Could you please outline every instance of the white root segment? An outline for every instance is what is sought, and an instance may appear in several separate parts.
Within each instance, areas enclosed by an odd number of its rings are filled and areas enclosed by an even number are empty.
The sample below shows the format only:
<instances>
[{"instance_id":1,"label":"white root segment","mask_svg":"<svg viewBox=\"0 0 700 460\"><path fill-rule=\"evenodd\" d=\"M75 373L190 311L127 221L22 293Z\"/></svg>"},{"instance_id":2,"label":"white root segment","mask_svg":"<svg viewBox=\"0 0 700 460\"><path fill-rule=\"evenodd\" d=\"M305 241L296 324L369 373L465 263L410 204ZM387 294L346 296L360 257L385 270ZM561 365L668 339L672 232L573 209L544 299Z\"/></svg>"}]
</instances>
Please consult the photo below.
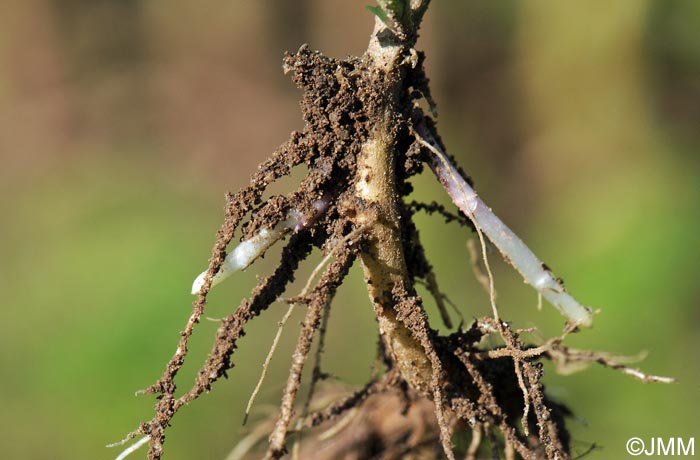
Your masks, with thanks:
<instances>
[{"instance_id":1,"label":"white root segment","mask_svg":"<svg viewBox=\"0 0 700 460\"><path fill-rule=\"evenodd\" d=\"M129 455L137 450L144 445L149 442L151 436L145 436L137 441L133 444L127 448L122 451L114 460L123 460ZM119 442L112 444L108 445L108 447L111 447L125 443L123 442Z\"/></svg>"},{"instance_id":2,"label":"white root segment","mask_svg":"<svg viewBox=\"0 0 700 460\"><path fill-rule=\"evenodd\" d=\"M430 159L429 165L455 204L465 215L471 219L477 229L484 233L487 237L501 252L505 260L515 267L526 283L530 285L543 297L577 326L588 327L592 325L593 312L590 308L582 305L567 292L562 284L539 258L524 244L522 240L507 227L478 196L468 183L464 180L422 121L415 125L416 140L433 154Z\"/></svg>"},{"instance_id":3,"label":"white root segment","mask_svg":"<svg viewBox=\"0 0 700 460\"><path fill-rule=\"evenodd\" d=\"M330 202L329 196L325 196L315 202L313 211L308 215L294 209L289 212L287 218L271 229L263 229L249 239L238 244L226 257L219 270L213 278L211 286L213 287L226 279L237 271L244 270L273 245L289 232L297 232L306 228L321 214L326 210ZM198 295L205 280L206 270L194 279L191 291L193 295Z\"/></svg>"}]
</instances>

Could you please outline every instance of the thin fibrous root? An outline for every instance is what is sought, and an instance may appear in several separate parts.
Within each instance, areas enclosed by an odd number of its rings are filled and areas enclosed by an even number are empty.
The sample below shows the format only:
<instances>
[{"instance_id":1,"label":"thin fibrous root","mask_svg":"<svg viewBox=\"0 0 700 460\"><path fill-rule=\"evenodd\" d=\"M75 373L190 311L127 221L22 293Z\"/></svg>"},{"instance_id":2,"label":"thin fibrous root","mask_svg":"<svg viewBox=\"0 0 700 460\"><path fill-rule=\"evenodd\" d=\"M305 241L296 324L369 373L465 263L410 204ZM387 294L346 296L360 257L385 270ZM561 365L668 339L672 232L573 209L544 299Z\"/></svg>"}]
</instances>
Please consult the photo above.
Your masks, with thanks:
<instances>
[{"instance_id":1,"label":"thin fibrous root","mask_svg":"<svg viewBox=\"0 0 700 460\"><path fill-rule=\"evenodd\" d=\"M122 460L126 458L126 457L140 448L150 441L150 436L145 436L122 451L114 460ZM112 444L111 444L106 447L112 447L124 444L127 440L126 438L125 440Z\"/></svg>"},{"instance_id":2,"label":"thin fibrous root","mask_svg":"<svg viewBox=\"0 0 700 460\"><path fill-rule=\"evenodd\" d=\"M295 429L298 435L295 440L293 448L293 460L299 460L299 454L303 432L303 420L309 410L310 405L315 393L318 382L327 376L321 370L321 357L324 351L326 334L327 330L330 313L330 302L325 305L322 314L322 318L319 330L319 339L314 358L314 366L312 371L311 380L304 404L300 416L297 421Z\"/></svg>"},{"instance_id":3,"label":"thin fibrous root","mask_svg":"<svg viewBox=\"0 0 700 460\"><path fill-rule=\"evenodd\" d=\"M278 322L278 328L270 349L263 363L261 374L249 399L246 407L242 424L246 425L253 405L261 388L267 374L269 366L282 334L284 327L291 316L297 304L298 303L291 303L282 319Z\"/></svg>"},{"instance_id":4,"label":"thin fibrous root","mask_svg":"<svg viewBox=\"0 0 700 460\"><path fill-rule=\"evenodd\" d=\"M397 319L402 322L422 347L429 360L431 367L431 377L429 382L429 387L435 406L435 413L438 423L441 445L448 460L454 460L455 458L451 441L451 430L447 422L445 403L443 399L442 382L444 372L441 359L430 336L430 330L428 324L427 316L421 306L419 298L408 291L403 283L399 282L394 287L393 296L396 304L395 308L398 312Z\"/></svg>"},{"instance_id":5,"label":"thin fibrous root","mask_svg":"<svg viewBox=\"0 0 700 460\"><path fill-rule=\"evenodd\" d=\"M409 249L414 259L412 277L414 282L423 282L431 295L434 299L442 320L447 329L453 329L453 324L446 306L449 303L463 322L463 316L455 306L449 302L446 295L442 293L438 284L437 278L432 266L428 261L425 252L425 250L420 241L418 231L413 220L413 214L416 208L410 203L403 207L405 217L401 217L404 223L406 233L405 238Z\"/></svg>"},{"instance_id":6,"label":"thin fibrous root","mask_svg":"<svg viewBox=\"0 0 700 460\"><path fill-rule=\"evenodd\" d=\"M476 423L472 428L472 437L468 448L466 454L465 460L476 460L476 455L481 445L482 435L482 426L480 423Z\"/></svg>"},{"instance_id":7,"label":"thin fibrous root","mask_svg":"<svg viewBox=\"0 0 700 460\"><path fill-rule=\"evenodd\" d=\"M445 301L446 297L441 291L434 273L431 269L426 275L426 287L434 299L444 325L449 329L453 328L453 324L447 310Z\"/></svg>"},{"instance_id":8,"label":"thin fibrous root","mask_svg":"<svg viewBox=\"0 0 700 460\"><path fill-rule=\"evenodd\" d=\"M483 426L483 432L489 435L490 429L487 422L490 418L496 424L506 440L511 443L524 460L534 460L539 457L520 440L514 427L508 424L506 417L497 401L491 384L486 381L473 362L474 356L465 350L458 348L454 353L462 363L472 379L483 398L482 411L487 407L494 409L489 416L486 414L481 414L481 419L485 419ZM467 419L475 416L468 413L457 413L463 418Z\"/></svg>"},{"instance_id":9,"label":"thin fibrous root","mask_svg":"<svg viewBox=\"0 0 700 460\"><path fill-rule=\"evenodd\" d=\"M455 457L451 440L452 435L452 431L447 423L445 407L441 385L440 373L434 370L433 379L431 383L433 397L435 405L435 414L437 419L440 432L439 438L444 452L448 460L455 460Z\"/></svg>"},{"instance_id":10,"label":"thin fibrous root","mask_svg":"<svg viewBox=\"0 0 700 460\"><path fill-rule=\"evenodd\" d=\"M487 275L483 271L479 265L479 258L480 252L477 248L474 240L470 238L467 241L467 247L469 254L473 273L477 281L482 287L486 293L490 294L490 281ZM497 297L497 293L494 291L494 297Z\"/></svg>"},{"instance_id":11,"label":"thin fibrous root","mask_svg":"<svg viewBox=\"0 0 700 460\"><path fill-rule=\"evenodd\" d=\"M307 308L307 313L301 329L295 350L293 354L292 364L282 400L280 415L270 436L270 445L265 457L266 460L278 459L284 454L288 428L293 415L293 409L296 397L300 384L303 369L311 347L314 333L318 326L321 313L325 307L332 299L335 293L348 271L354 260L356 251L347 250L339 253L335 261L327 267L312 295L312 299Z\"/></svg>"},{"instance_id":12,"label":"thin fibrous root","mask_svg":"<svg viewBox=\"0 0 700 460\"><path fill-rule=\"evenodd\" d=\"M504 323L500 323L499 328L506 348L510 350L519 384L524 396L525 407L522 422L524 431L529 434L527 414L532 403L539 430L539 438L548 460L560 460L570 458L567 449L560 436L559 430L551 415L551 411L547 406L542 386L539 382L542 375L539 368L522 358L521 354L523 346L517 335Z\"/></svg>"},{"instance_id":13,"label":"thin fibrous root","mask_svg":"<svg viewBox=\"0 0 700 460\"><path fill-rule=\"evenodd\" d=\"M214 346L206 362L198 372L196 380L191 389L178 398L173 395L176 389L174 379L182 365L186 350L181 350L184 338L182 338L176 356L169 363L161 379L149 391L162 393L156 405L156 414L150 421L141 425L138 433L150 436L149 460L159 460L162 455L162 446L165 436L165 429L180 408L210 389L212 384L232 366L230 358L237 346L237 342L243 333L244 326L252 319L268 308L271 303L275 301L293 278L299 263L305 259L311 251L313 242L325 235L320 234L314 237L304 232L293 235L281 254L281 261L272 275L258 283L250 300L244 300L234 312L223 318L217 332ZM198 298L203 299L206 294L202 293ZM208 289L207 282L203 289ZM192 329L185 330L191 334Z\"/></svg>"},{"instance_id":14,"label":"thin fibrous root","mask_svg":"<svg viewBox=\"0 0 700 460\"><path fill-rule=\"evenodd\" d=\"M212 249L212 255L209 261L209 266L203 277L202 283L198 290L198 298L193 302L192 310L180 339L175 353L168 362L162 375L156 383L145 389L138 391L137 395L160 393L165 404L169 404L174 400L173 395L175 388L174 380L175 376L183 364L188 351L188 342L205 309L206 299L214 277L224 263L226 248L231 241L237 228L243 219L251 209L254 202L260 198L270 183L289 173L292 167L299 165L306 160L309 153L300 151L295 155L290 153L295 145L299 140L299 136L292 136L291 140L286 143L276 151L271 158L259 165L257 173L251 178L251 184L235 194L227 194L227 203L224 221L217 232L217 238ZM162 439L162 434L158 434L157 438Z\"/></svg>"},{"instance_id":15,"label":"thin fibrous root","mask_svg":"<svg viewBox=\"0 0 700 460\"><path fill-rule=\"evenodd\" d=\"M446 306L444 305L449 305L453 311L460 319L463 324L465 320L464 317L458 307L445 293L441 291L437 283L431 286L431 284L427 279L428 275L426 275L426 280L425 281L418 278L414 280L416 284L419 284L424 286L435 300L442 318L443 322L447 328L452 328L453 326L452 322L447 323L445 319L450 320ZM438 297L443 306L441 308L438 302ZM442 308L445 310L443 314ZM432 271L430 273L434 275Z\"/></svg>"},{"instance_id":16,"label":"thin fibrous root","mask_svg":"<svg viewBox=\"0 0 700 460\"><path fill-rule=\"evenodd\" d=\"M407 202L407 207L413 211L423 211L430 215L436 213L442 216L446 223L456 222L463 226L473 226L470 220L464 216L458 214L454 214L448 211L441 205L436 202L428 203L424 203L416 201Z\"/></svg>"},{"instance_id":17,"label":"thin fibrous root","mask_svg":"<svg viewBox=\"0 0 700 460\"><path fill-rule=\"evenodd\" d=\"M120 446L125 444L140 434L140 429L136 429L125 436L122 440L112 443L106 445L107 448L110 448Z\"/></svg>"},{"instance_id":18,"label":"thin fibrous root","mask_svg":"<svg viewBox=\"0 0 700 460\"><path fill-rule=\"evenodd\" d=\"M323 432L319 434L318 439L320 441L325 441L331 438L336 435L343 430L352 422L358 411L358 408L353 408L348 411L340 421ZM299 445L296 443L295 447Z\"/></svg>"},{"instance_id":19,"label":"thin fibrous root","mask_svg":"<svg viewBox=\"0 0 700 460\"><path fill-rule=\"evenodd\" d=\"M509 357L523 360L540 356L551 350L563 342L568 335L576 330L574 323L567 323L562 334L549 340L544 344L537 347L527 348L521 348L509 346L477 352L473 352L472 355L483 359L486 358L494 359L502 357ZM490 330L500 330L502 337L504 332L499 329L505 325L499 325L488 319L480 319L480 326ZM508 344L508 339L504 337L504 341Z\"/></svg>"},{"instance_id":20,"label":"thin fibrous root","mask_svg":"<svg viewBox=\"0 0 700 460\"><path fill-rule=\"evenodd\" d=\"M369 397L375 394L381 393L392 387L397 377L397 372L394 370L384 375L381 379L372 381L367 384L361 389L321 410L308 414L304 419L304 424L308 427L315 427L327 421L335 419L353 408L358 406Z\"/></svg>"},{"instance_id":21,"label":"thin fibrous root","mask_svg":"<svg viewBox=\"0 0 700 460\"><path fill-rule=\"evenodd\" d=\"M514 365L515 371L519 386L523 394L523 415L521 420L522 424L523 431L526 436L529 436L528 418L531 402L530 403L529 391L525 383L522 371L521 361L517 359L514 359Z\"/></svg>"},{"instance_id":22,"label":"thin fibrous root","mask_svg":"<svg viewBox=\"0 0 700 460\"><path fill-rule=\"evenodd\" d=\"M515 450L513 446L510 442L506 441L505 440L505 445L504 450L505 460L515 460Z\"/></svg>"},{"instance_id":23,"label":"thin fibrous root","mask_svg":"<svg viewBox=\"0 0 700 460\"><path fill-rule=\"evenodd\" d=\"M545 356L551 359L557 366L557 371L562 374L567 375L581 370L588 365L594 363L619 371L646 383L656 382L661 383L675 383L676 379L669 377L653 375L627 366L623 362L636 362L644 359L646 353L641 353L636 356L617 356L602 352L587 351L572 349L561 344L568 335L576 330L575 324L569 322L560 336L552 338L542 345L529 348L521 348L505 347L471 353L472 355L481 359L494 359L504 357L510 357L516 360L522 360ZM495 326L490 322L482 319L482 325L490 329Z\"/></svg>"},{"instance_id":24,"label":"thin fibrous root","mask_svg":"<svg viewBox=\"0 0 700 460\"><path fill-rule=\"evenodd\" d=\"M566 347L556 343L551 346L547 350L540 350L555 362L559 371L564 374L572 373L580 369L581 364L597 363L601 365L621 372L645 383L674 383L678 380L674 378L649 374L633 368L624 365L621 361L628 358L612 356L606 353L578 350Z\"/></svg>"},{"instance_id":25,"label":"thin fibrous root","mask_svg":"<svg viewBox=\"0 0 700 460\"><path fill-rule=\"evenodd\" d=\"M360 235L365 229L365 227L361 227L351 232L335 245L331 250L313 270L300 294L291 300L287 311L278 324L278 328L270 349L266 357L262 366L262 372L246 406L243 425L247 423L248 418L253 405L267 374L269 365L276 350L284 328L288 320L291 316L296 306L300 303L297 299L306 299L306 303L310 302L307 298L313 281L320 271L337 252L342 249L354 238Z\"/></svg>"},{"instance_id":26,"label":"thin fibrous root","mask_svg":"<svg viewBox=\"0 0 700 460\"><path fill-rule=\"evenodd\" d=\"M228 455L225 460L242 460L261 440L267 436L271 428L271 420L270 423L260 423L255 426L251 432L238 442Z\"/></svg>"}]
</instances>

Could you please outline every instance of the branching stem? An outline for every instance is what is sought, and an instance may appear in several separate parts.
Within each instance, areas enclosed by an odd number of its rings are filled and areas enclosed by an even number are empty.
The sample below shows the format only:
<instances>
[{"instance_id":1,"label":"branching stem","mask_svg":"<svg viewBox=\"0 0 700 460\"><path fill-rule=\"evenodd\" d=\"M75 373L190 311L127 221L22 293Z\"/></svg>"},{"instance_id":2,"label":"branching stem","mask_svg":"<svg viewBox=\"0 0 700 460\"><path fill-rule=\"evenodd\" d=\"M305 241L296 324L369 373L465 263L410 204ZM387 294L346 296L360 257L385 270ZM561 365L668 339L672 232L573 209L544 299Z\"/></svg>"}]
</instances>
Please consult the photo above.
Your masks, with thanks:
<instances>
[{"instance_id":1,"label":"branching stem","mask_svg":"<svg viewBox=\"0 0 700 460\"><path fill-rule=\"evenodd\" d=\"M432 368L423 348L401 322L397 318L391 293L395 284L402 282L412 285L406 266L399 227L398 198L394 181L394 143L390 133L389 119L376 126L373 138L366 143L358 159L358 173L360 178L356 188L358 196L367 202L377 206L379 210L379 220L368 209L367 213L357 215L358 224L362 225L372 220L377 221L368 228L368 248L359 255L363 264L368 291L379 323L379 327L387 349L398 366L403 377L416 389L426 390L431 380Z\"/></svg>"}]
</instances>

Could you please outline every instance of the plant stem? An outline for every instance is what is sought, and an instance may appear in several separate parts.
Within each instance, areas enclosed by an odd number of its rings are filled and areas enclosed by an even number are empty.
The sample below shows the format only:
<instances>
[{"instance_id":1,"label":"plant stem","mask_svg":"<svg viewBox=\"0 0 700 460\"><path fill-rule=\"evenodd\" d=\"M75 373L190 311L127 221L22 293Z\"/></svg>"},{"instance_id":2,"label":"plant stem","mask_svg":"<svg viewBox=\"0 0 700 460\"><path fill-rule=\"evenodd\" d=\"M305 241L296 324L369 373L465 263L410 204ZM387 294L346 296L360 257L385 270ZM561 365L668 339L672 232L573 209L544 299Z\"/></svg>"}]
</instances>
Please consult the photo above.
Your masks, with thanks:
<instances>
[{"instance_id":1,"label":"plant stem","mask_svg":"<svg viewBox=\"0 0 700 460\"><path fill-rule=\"evenodd\" d=\"M413 282L408 273L401 239L399 204L400 198L396 188L396 161L395 156L396 134L394 129L398 116L396 110L399 93L403 83L403 73L399 67L407 45L399 43L381 43L379 38L385 29L384 24L377 20L366 55L370 60L375 80L374 87L387 98L381 113L377 114L378 121L370 137L364 145L358 157L356 196L368 205L357 214L356 225L368 225L368 246L361 256L369 297L373 304L380 331L387 350L397 365L402 376L413 388L423 391L428 390L432 376L432 367L423 347L401 321L397 319L392 291L397 284L412 286Z\"/></svg>"}]
</instances>

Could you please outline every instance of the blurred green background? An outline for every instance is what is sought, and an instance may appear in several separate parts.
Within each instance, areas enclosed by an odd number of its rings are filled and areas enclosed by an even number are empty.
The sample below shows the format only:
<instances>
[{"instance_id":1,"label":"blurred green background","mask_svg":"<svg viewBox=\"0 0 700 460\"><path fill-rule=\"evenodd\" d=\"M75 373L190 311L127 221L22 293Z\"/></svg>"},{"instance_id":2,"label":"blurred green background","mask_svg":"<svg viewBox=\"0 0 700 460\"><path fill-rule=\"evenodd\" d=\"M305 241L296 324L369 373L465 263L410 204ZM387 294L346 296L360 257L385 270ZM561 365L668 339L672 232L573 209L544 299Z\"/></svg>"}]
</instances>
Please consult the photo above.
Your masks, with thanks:
<instances>
[{"instance_id":1,"label":"blurred green background","mask_svg":"<svg viewBox=\"0 0 700 460\"><path fill-rule=\"evenodd\" d=\"M5 0L0 8L0 287L3 315L0 342L0 446L3 458L44 459L114 458L116 451L103 448L151 416L154 399L133 394L155 381L172 352L189 311L191 280L205 267L222 213L224 191L239 189L260 161L302 124L297 107L298 92L281 72L281 54L304 43L340 58L363 52L373 22L362 1L266 1ZM577 453L594 442L601 446L588 459L624 459L628 437L698 436L700 323L699 284L700 3L694 0L550 1L433 1L418 46L426 51L443 138L474 179L483 198L567 283L569 290L585 303L603 309L593 329L571 338L570 345L625 354L650 351L642 369L680 379L675 385L645 385L614 371L594 367L570 377L557 376L549 367L546 378L553 396L571 406L579 418L571 423ZM176 416L166 444L167 459L224 458L241 435L243 410L284 308L279 304L248 327L228 379ZM377 331L357 269L341 290L332 314L325 368L347 383L361 384L369 377ZM464 242L473 235L438 218L418 217L422 236L443 288L469 318L489 313L488 298L473 279ZM536 311L536 296L493 254L502 315L521 327L537 325L545 336L557 333L563 320L551 307ZM272 251L260 264L214 291L207 312L212 317L224 316L275 263L280 252ZM289 326L253 418L262 417L279 399L297 329ZM216 323L205 320L195 336L191 356L178 382L185 390L210 347ZM417 199L447 201L429 173L417 179ZM425 298L434 326L440 326L431 300ZM292 188L299 177L284 181L276 190Z\"/></svg>"}]
</instances>

